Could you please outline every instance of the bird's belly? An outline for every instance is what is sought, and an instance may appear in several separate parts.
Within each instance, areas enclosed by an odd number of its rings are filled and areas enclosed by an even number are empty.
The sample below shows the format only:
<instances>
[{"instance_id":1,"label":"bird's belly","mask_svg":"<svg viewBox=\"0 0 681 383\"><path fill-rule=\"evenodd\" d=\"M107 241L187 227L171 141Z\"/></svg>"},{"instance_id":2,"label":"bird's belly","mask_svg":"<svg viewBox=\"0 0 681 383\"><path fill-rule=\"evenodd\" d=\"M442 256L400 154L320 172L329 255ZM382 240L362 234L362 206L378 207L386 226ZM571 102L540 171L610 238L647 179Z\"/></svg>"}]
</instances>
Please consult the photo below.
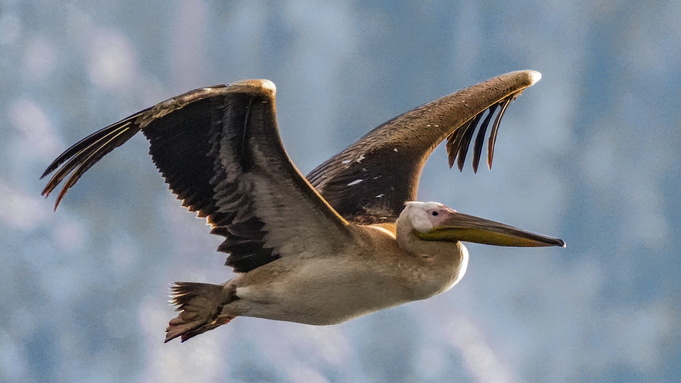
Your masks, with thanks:
<instances>
[{"instance_id":1,"label":"bird's belly","mask_svg":"<svg viewBox=\"0 0 681 383\"><path fill-rule=\"evenodd\" d=\"M417 299L410 287L405 285L398 275L381 273L370 267L357 268L353 263L341 262L337 260L308 260L297 267L286 270L278 270L274 262L243 275L237 286L236 294L240 299L229 308L234 315L249 316L317 325L326 325L339 323L356 317ZM266 283L257 283L265 280L265 276L259 276L260 273L268 273ZM275 266L267 270L269 265Z\"/></svg>"}]
</instances>

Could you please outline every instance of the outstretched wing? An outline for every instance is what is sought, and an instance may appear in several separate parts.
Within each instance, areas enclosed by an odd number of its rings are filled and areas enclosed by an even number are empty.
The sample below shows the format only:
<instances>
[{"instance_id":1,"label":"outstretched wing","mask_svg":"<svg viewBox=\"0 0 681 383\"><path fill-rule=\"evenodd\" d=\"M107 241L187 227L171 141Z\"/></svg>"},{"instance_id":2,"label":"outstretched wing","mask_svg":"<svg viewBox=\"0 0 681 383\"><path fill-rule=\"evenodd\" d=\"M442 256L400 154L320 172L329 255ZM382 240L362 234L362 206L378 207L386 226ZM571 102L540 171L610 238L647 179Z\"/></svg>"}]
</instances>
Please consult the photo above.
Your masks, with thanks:
<instances>
[{"instance_id":1,"label":"outstretched wing","mask_svg":"<svg viewBox=\"0 0 681 383\"><path fill-rule=\"evenodd\" d=\"M491 125L488 141L487 162L491 168L496 138L501 119L509 103L525 89L539 80L541 75L534 71L516 71L499 76L428 103L394 118L371 131L349 147L323 163L307 175L309 181L338 213L350 221L367 224L395 221L404 207L404 201L415 200L421 171L426 160L435 147L446 139L450 167L456 162L459 169L463 169L464 162L474 136L472 168L477 171L480 160L486 132Z\"/></svg>"},{"instance_id":2,"label":"outstretched wing","mask_svg":"<svg viewBox=\"0 0 681 383\"><path fill-rule=\"evenodd\" d=\"M211 87L197 89L167 100L106 127L86 137L70 147L54 160L46 169L41 178L55 172L41 193L46 197L66 178L65 182L57 198L54 206L55 210L67 192L80 178L82 174L112 150L123 144L141 130L151 142L150 152L173 191L189 210L198 211L200 216L207 216L216 208L212 202L213 187L210 183L213 173L213 159L207 156L210 147L208 140L210 129L212 125L212 113L226 89L225 84Z\"/></svg>"},{"instance_id":3,"label":"outstretched wing","mask_svg":"<svg viewBox=\"0 0 681 383\"><path fill-rule=\"evenodd\" d=\"M150 142L150 153L154 162L173 191L188 209L204 216L213 227L212 233L226 237L218 250L229 253L227 264L239 272L246 272L283 256L305 253L333 254L350 242L351 232L346 221L329 206L293 165L285 152L277 129L274 84L266 80L249 80L230 85L199 89L166 101L123 120L85 138L67 150L48 167L43 177L62 166L48 183L42 194L47 195L71 172L57 202L88 168L103 156L141 130Z\"/></svg>"}]
</instances>

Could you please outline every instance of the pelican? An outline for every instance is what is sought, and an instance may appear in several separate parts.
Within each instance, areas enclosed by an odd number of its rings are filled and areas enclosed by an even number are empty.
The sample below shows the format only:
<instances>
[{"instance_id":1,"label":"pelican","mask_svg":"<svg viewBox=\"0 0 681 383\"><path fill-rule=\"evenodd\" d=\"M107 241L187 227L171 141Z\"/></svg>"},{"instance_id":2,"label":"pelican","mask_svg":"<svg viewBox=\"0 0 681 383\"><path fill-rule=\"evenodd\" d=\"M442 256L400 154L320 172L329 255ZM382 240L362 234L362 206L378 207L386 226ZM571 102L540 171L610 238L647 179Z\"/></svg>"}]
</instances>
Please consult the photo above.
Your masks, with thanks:
<instances>
[{"instance_id":1,"label":"pelican","mask_svg":"<svg viewBox=\"0 0 681 383\"><path fill-rule=\"evenodd\" d=\"M469 257L463 241L502 246L566 246L562 240L461 213L436 202L414 202L421 170L429 154L445 139L451 168L455 161L461 170L475 131L473 167L477 171L487 127L491 125L487 158L490 168L500 120L510 101L541 78L536 71L520 71L504 74L416 108L381 125L304 177L288 158L277 128L274 84L267 80L251 80L197 89L162 102L93 133L70 147L48 166L42 177L56 171L41 193L46 197L68 176L54 206L55 210L70 187L97 161L140 131L149 139L151 157L171 190L187 209L206 219L214 234L226 237L217 250L229 254L226 263L237 275L221 284L177 282L171 287L171 301L180 313L168 323L165 342L178 337L183 341L227 323L239 315L315 325L333 325L368 313L444 293L463 277Z\"/></svg>"}]
</instances>

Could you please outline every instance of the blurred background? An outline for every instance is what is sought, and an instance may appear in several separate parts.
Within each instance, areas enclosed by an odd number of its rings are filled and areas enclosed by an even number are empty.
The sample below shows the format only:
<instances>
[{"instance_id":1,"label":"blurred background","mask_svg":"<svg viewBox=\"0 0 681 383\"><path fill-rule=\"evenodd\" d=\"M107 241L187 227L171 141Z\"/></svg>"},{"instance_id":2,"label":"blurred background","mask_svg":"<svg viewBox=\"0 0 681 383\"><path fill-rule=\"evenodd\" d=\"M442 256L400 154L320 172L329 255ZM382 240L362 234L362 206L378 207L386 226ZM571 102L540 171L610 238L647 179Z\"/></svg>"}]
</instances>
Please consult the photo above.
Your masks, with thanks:
<instances>
[{"instance_id":1,"label":"blurred background","mask_svg":"<svg viewBox=\"0 0 681 383\"><path fill-rule=\"evenodd\" d=\"M202 1L0 0L0 277L3 287L0 317L0 382L568 382L669 382L681 380L681 263L679 259L681 108L681 1L524 1L505 4L480 1ZM520 249L468 245L471 257L466 277L448 293L334 326L317 327L243 317L186 343L163 343L165 325L175 314L167 302L167 290L171 281L221 282L232 276L222 254L214 252L222 237L209 235L206 224L181 208L153 167L142 135L107 156L84 176L54 214L54 198L42 199L40 174L59 153L83 136L164 99L198 87L250 78L268 78L277 84L280 131L291 158L304 174L379 124L411 108L499 74L520 69L538 69L544 78L510 105L501 126L493 171L448 170L443 147L434 153L424 171L418 199L440 201L455 209L566 239L568 248Z\"/></svg>"}]
</instances>

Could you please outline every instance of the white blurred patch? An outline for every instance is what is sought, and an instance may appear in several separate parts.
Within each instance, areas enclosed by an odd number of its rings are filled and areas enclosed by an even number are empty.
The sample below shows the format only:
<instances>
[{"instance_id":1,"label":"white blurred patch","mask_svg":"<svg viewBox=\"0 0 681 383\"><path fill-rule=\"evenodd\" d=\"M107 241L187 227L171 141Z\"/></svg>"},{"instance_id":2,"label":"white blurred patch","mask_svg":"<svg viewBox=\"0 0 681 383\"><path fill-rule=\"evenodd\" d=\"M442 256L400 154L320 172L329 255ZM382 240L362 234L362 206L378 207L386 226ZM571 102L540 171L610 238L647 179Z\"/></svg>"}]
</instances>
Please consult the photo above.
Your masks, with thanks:
<instances>
[{"instance_id":1,"label":"white blurred patch","mask_svg":"<svg viewBox=\"0 0 681 383\"><path fill-rule=\"evenodd\" d=\"M460 351L464 361L470 372L479 382L513 382L512 373L501 361L495 352L485 339L482 330L466 317L460 315L452 318L449 325L445 330L447 340Z\"/></svg>"},{"instance_id":2,"label":"white blurred patch","mask_svg":"<svg viewBox=\"0 0 681 383\"><path fill-rule=\"evenodd\" d=\"M14 14L6 13L0 16L0 45L7 45L15 43L21 35L21 23L19 19Z\"/></svg>"},{"instance_id":3,"label":"white blurred patch","mask_svg":"<svg viewBox=\"0 0 681 383\"><path fill-rule=\"evenodd\" d=\"M96 85L100 87L112 90L122 90L127 88L132 84L134 76L136 64L135 56L129 40L123 35L116 31L110 30L96 30L93 37L90 42L88 56L88 72L90 80Z\"/></svg>"},{"instance_id":4,"label":"white blurred patch","mask_svg":"<svg viewBox=\"0 0 681 383\"><path fill-rule=\"evenodd\" d=\"M55 70L57 59L57 55L55 51L54 44L42 36L37 36L28 43L24 55L24 69L28 78L29 78L33 81L40 81L46 79Z\"/></svg>"},{"instance_id":5,"label":"white blurred patch","mask_svg":"<svg viewBox=\"0 0 681 383\"><path fill-rule=\"evenodd\" d=\"M111 248L109 252L110 262L114 270L120 273L124 273L133 266L138 258L139 250L137 247L137 242L124 232L122 233L117 233L116 236L117 240L111 243Z\"/></svg>"},{"instance_id":6,"label":"white blurred patch","mask_svg":"<svg viewBox=\"0 0 681 383\"><path fill-rule=\"evenodd\" d=\"M3 197L0 200L0 223L17 230L26 230L34 228L40 224L45 218L41 208L40 199L29 197L25 194L5 184L0 183L0 193Z\"/></svg>"},{"instance_id":7,"label":"white blurred patch","mask_svg":"<svg viewBox=\"0 0 681 383\"><path fill-rule=\"evenodd\" d=\"M290 353L298 349L305 350L313 350L313 354L323 362L322 364L333 366L333 368L340 368L349 362L352 352L352 348L346 336L344 335L340 326L286 326L288 335L289 345L285 345L291 349L284 351ZM290 370L292 378L295 375Z\"/></svg>"},{"instance_id":8,"label":"white blurred patch","mask_svg":"<svg viewBox=\"0 0 681 383\"><path fill-rule=\"evenodd\" d=\"M173 20L173 44L175 47L172 52L172 61L173 71L179 85L182 89L191 89L204 82L203 76L205 71L205 66L206 62L205 55L206 51L205 46L208 39L207 29L206 25L209 11L203 1L195 0L190 0L178 3L179 16Z\"/></svg>"},{"instance_id":9,"label":"white blurred patch","mask_svg":"<svg viewBox=\"0 0 681 383\"><path fill-rule=\"evenodd\" d=\"M442 350L440 348L429 346L431 347L424 347L418 350L418 361L416 364L419 376L425 380L433 381L437 378L437 374L443 370L448 362L443 354Z\"/></svg>"},{"instance_id":10,"label":"white blurred patch","mask_svg":"<svg viewBox=\"0 0 681 383\"><path fill-rule=\"evenodd\" d=\"M20 148L19 152L28 155L37 160L51 159L61 146L59 141L53 133L53 127L48 117L38 105L32 100L28 99L20 99L10 104L8 112L10 121L17 129L21 134L22 141L19 144Z\"/></svg>"},{"instance_id":11,"label":"white blurred patch","mask_svg":"<svg viewBox=\"0 0 681 383\"><path fill-rule=\"evenodd\" d=\"M53 226L54 229L52 234L53 238L52 242L56 244L58 248L58 250L70 253L82 249L86 236L82 223L66 218L68 219L60 219L58 224Z\"/></svg>"}]
</instances>

